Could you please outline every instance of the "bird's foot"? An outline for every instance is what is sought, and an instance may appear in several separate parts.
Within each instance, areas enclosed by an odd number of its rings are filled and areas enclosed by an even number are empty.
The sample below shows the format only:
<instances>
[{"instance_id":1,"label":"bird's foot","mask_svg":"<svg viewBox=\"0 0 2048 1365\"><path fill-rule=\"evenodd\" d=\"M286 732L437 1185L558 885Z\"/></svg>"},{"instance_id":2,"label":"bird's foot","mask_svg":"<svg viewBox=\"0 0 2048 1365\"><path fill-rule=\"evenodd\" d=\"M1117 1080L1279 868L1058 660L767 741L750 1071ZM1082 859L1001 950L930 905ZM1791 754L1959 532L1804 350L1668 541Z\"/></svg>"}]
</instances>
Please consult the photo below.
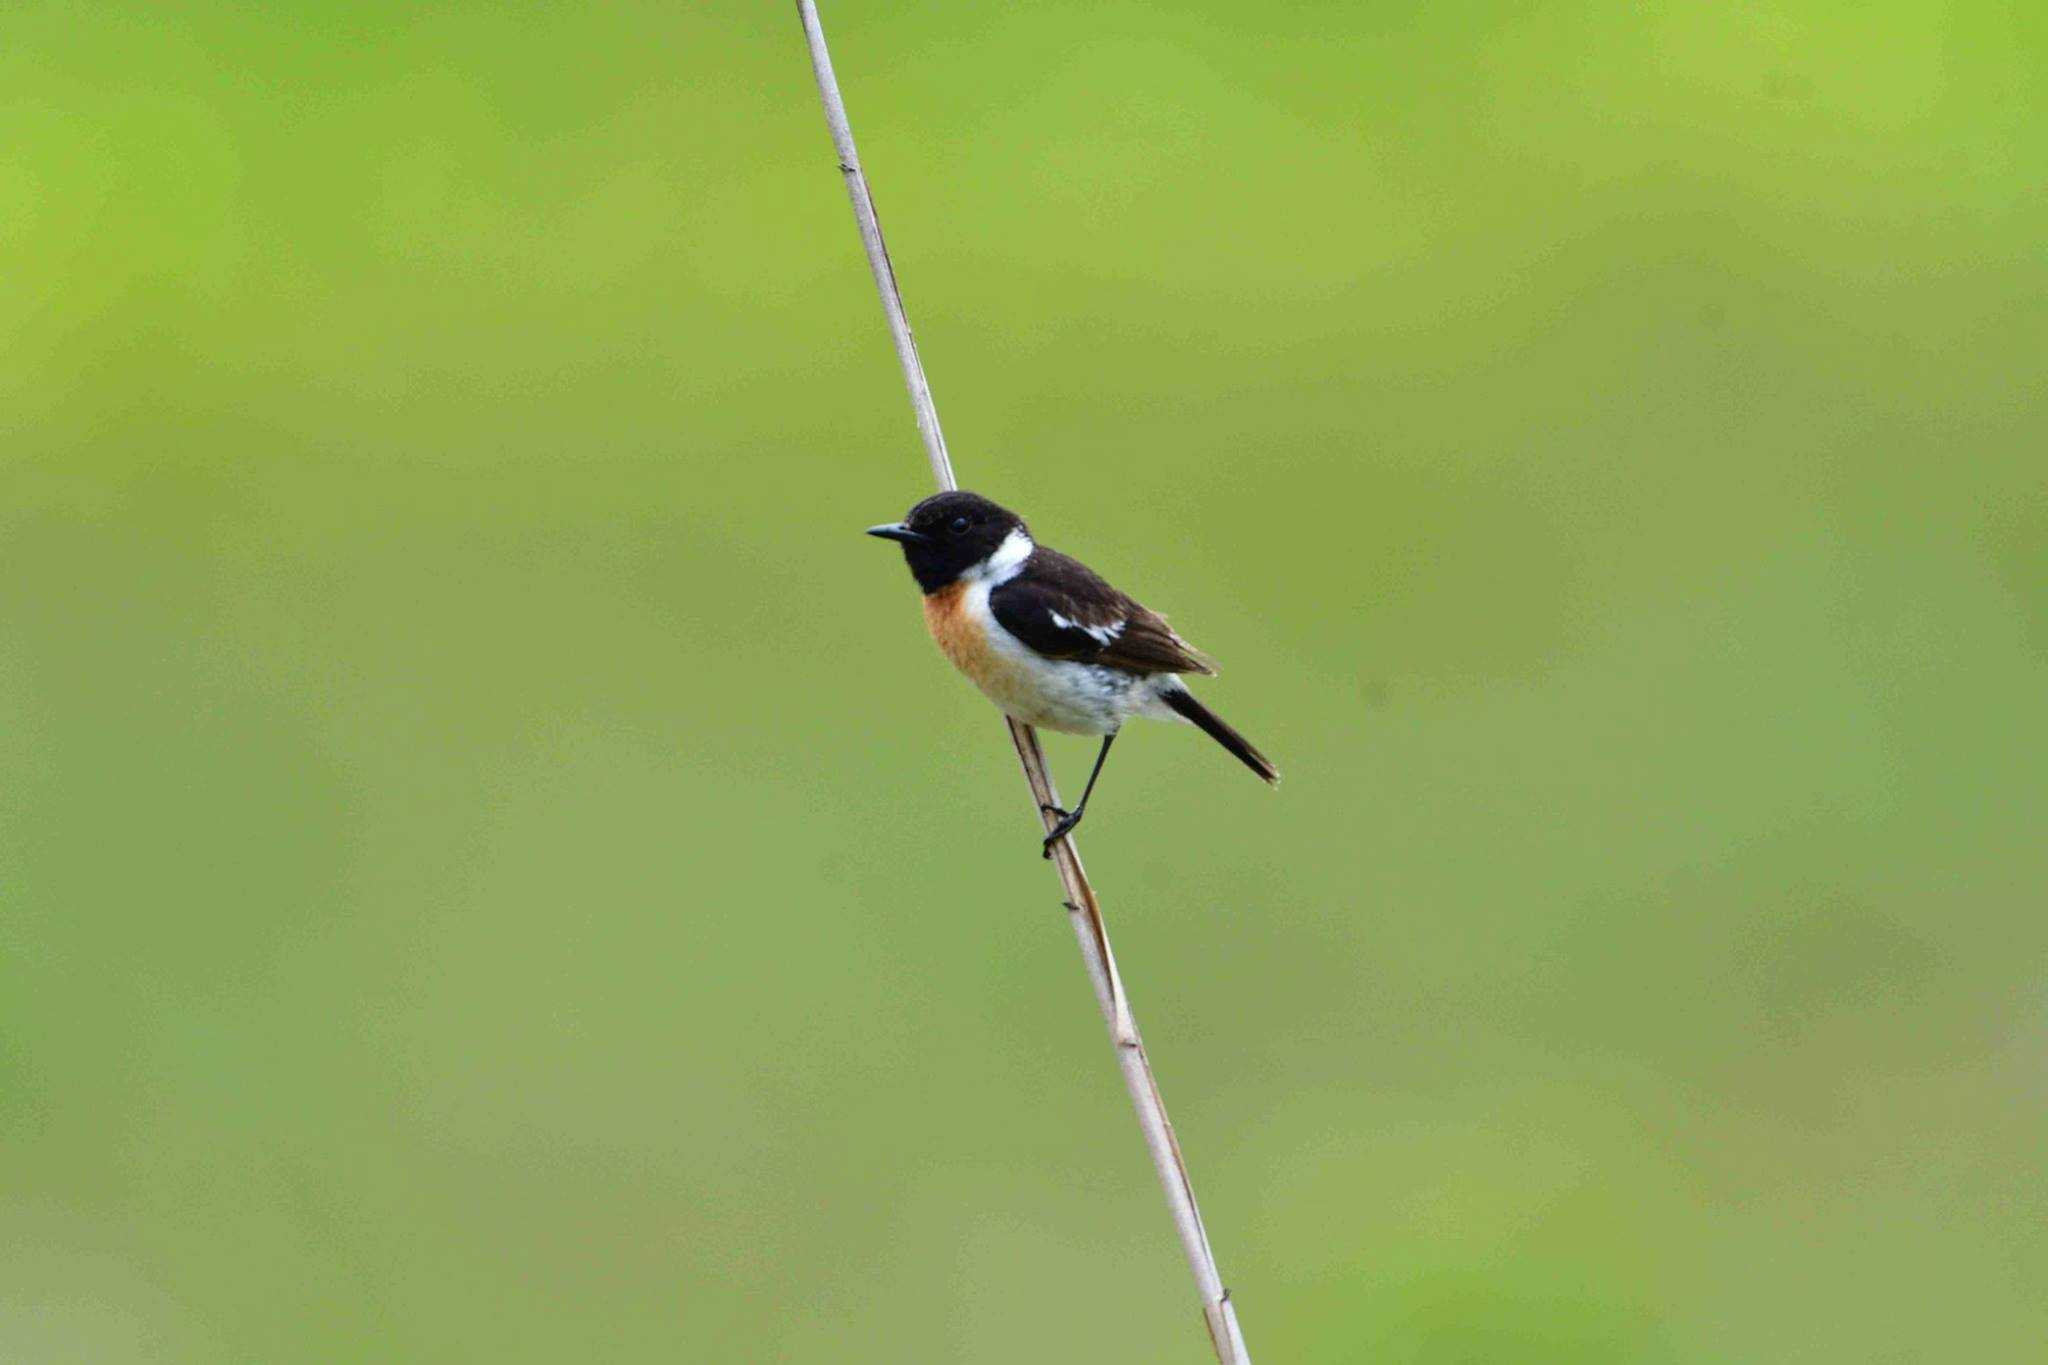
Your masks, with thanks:
<instances>
[{"instance_id":1,"label":"bird's foot","mask_svg":"<svg viewBox=\"0 0 2048 1365\"><path fill-rule=\"evenodd\" d=\"M1051 859L1053 846L1068 835L1081 821L1081 811L1069 813L1059 808L1047 806L1045 810L1058 813L1061 817L1050 832L1045 835L1042 844L1042 858Z\"/></svg>"}]
</instances>

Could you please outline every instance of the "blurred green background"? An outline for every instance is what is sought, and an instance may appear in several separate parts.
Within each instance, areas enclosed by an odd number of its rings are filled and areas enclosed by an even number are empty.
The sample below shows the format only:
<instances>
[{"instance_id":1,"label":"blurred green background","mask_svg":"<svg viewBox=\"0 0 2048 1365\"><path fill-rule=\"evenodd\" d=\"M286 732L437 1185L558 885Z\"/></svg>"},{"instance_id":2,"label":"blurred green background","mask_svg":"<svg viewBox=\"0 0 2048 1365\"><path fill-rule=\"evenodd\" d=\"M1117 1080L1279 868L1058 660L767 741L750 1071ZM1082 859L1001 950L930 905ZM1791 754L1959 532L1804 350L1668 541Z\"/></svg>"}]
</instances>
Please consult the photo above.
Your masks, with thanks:
<instances>
[{"instance_id":1,"label":"blurred green background","mask_svg":"<svg viewBox=\"0 0 2048 1365\"><path fill-rule=\"evenodd\" d=\"M2048 1340L2047 479L2048 32L2038 4L1764 4L828 6L824 14L962 477L1163 610L1227 669L1204 693L1287 770L1274 797L1191 730L1145 726L1119 747L1083 842L1251 1344L1270 1361L2022 1361ZM1196 1308L994 713L936 657L897 554L858 533L929 490L788 6L9 5L0 30L0 1360L1199 1361ZM1051 753L1071 792L1091 750L1056 736Z\"/></svg>"}]
</instances>

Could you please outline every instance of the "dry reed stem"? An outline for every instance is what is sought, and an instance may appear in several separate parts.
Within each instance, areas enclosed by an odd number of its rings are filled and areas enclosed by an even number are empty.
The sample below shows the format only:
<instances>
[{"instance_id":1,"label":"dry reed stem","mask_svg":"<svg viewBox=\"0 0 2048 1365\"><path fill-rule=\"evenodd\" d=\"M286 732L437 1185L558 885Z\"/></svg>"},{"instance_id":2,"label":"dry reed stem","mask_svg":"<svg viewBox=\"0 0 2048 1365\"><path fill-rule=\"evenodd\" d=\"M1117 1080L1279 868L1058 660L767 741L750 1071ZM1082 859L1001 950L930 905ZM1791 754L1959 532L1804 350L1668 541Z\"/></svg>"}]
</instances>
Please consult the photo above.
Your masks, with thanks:
<instances>
[{"instance_id":1,"label":"dry reed stem","mask_svg":"<svg viewBox=\"0 0 2048 1365\"><path fill-rule=\"evenodd\" d=\"M1191 1181L1123 989L1098 902L1070 836L1054 845L1054 860L1072 925L1128 1091L1198 1291L1211 1344L1221 1365L1248 1365L1250 1360L1229 1294L1222 1283L1193 1192ZM858 155L813 0L797 2L830 135L935 481L941 491L957 487L935 408ZM1034 729L1015 720L1005 720L1036 807L1058 806L1057 794ZM1049 833L1058 817L1040 810L1042 825Z\"/></svg>"}]
</instances>

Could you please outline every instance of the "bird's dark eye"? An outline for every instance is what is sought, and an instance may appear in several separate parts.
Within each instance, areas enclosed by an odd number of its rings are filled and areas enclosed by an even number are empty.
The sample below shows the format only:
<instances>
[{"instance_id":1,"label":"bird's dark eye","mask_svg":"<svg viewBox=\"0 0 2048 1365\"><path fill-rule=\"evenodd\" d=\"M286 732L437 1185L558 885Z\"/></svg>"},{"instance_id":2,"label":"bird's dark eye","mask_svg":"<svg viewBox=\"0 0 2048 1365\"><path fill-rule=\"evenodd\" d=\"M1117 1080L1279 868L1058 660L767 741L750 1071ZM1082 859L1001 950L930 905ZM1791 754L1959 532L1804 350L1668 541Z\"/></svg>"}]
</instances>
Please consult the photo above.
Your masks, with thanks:
<instances>
[{"instance_id":1,"label":"bird's dark eye","mask_svg":"<svg viewBox=\"0 0 2048 1365\"><path fill-rule=\"evenodd\" d=\"M970 527L971 523L969 516L961 515L952 519L948 527L950 533L957 536L965 534Z\"/></svg>"}]
</instances>

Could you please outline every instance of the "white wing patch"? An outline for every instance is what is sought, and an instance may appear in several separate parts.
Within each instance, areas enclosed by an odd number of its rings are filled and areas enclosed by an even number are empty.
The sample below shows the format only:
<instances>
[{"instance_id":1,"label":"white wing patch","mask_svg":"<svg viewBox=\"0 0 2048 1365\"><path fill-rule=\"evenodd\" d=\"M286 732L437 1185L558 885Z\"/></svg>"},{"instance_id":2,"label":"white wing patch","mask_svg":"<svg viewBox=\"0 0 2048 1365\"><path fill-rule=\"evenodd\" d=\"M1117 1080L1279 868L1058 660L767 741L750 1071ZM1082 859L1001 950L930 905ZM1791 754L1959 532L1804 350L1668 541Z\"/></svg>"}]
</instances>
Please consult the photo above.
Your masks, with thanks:
<instances>
[{"instance_id":1,"label":"white wing patch","mask_svg":"<svg viewBox=\"0 0 2048 1365\"><path fill-rule=\"evenodd\" d=\"M1100 646L1107 646L1122 633L1127 623L1123 620L1097 625L1084 625L1071 620L1056 610L1050 613L1054 625L1063 630L1079 630L1094 639Z\"/></svg>"}]
</instances>

